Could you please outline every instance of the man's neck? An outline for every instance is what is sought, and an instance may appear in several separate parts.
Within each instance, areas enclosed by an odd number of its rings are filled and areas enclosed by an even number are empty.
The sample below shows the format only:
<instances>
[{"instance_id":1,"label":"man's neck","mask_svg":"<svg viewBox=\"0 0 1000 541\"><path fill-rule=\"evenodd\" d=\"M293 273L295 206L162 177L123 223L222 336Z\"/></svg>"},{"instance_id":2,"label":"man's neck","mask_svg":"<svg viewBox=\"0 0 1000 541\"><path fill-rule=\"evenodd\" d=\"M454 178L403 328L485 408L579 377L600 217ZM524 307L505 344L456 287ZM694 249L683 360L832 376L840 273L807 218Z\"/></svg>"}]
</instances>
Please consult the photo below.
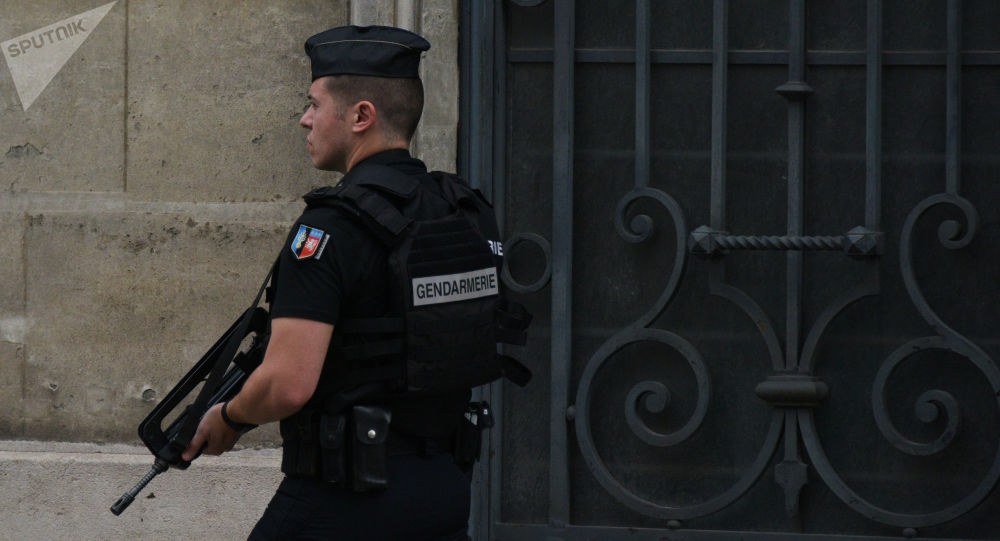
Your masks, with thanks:
<instances>
[{"instance_id":1,"label":"man's neck","mask_svg":"<svg viewBox=\"0 0 1000 541\"><path fill-rule=\"evenodd\" d=\"M390 143L383 141L374 141L368 144L363 143L359 145L349 154L346 166L345 174L351 170L356 165L362 161L375 154L388 150L398 149L409 150L409 144L405 141L398 141Z\"/></svg>"}]
</instances>

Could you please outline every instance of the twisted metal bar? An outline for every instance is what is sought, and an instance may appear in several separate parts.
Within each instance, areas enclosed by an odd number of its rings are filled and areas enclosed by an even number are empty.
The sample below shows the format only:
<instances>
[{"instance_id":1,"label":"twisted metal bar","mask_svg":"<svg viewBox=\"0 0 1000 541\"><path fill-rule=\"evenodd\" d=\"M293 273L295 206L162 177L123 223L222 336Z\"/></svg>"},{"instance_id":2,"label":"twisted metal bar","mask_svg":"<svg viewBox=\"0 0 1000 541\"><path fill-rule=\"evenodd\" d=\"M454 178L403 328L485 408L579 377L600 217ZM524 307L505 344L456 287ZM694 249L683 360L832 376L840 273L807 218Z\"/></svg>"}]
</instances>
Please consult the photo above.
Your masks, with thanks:
<instances>
[{"instance_id":1,"label":"twisted metal bar","mask_svg":"<svg viewBox=\"0 0 1000 541\"><path fill-rule=\"evenodd\" d=\"M741 236L725 235L715 237L714 241L720 248L730 250L738 249L749 250L842 250L844 246L845 236Z\"/></svg>"},{"instance_id":2,"label":"twisted metal bar","mask_svg":"<svg viewBox=\"0 0 1000 541\"><path fill-rule=\"evenodd\" d=\"M844 235L824 236L807 236L795 235L773 236L749 235L734 235L702 225L692 231L689 238L691 252L703 256L712 256L723 255L729 251L736 250L835 251L843 250L850 256L856 258L864 258L881 255L883 248L883 233L874 231L862 226L854 227Z\"/></svg>"}]
</instances>

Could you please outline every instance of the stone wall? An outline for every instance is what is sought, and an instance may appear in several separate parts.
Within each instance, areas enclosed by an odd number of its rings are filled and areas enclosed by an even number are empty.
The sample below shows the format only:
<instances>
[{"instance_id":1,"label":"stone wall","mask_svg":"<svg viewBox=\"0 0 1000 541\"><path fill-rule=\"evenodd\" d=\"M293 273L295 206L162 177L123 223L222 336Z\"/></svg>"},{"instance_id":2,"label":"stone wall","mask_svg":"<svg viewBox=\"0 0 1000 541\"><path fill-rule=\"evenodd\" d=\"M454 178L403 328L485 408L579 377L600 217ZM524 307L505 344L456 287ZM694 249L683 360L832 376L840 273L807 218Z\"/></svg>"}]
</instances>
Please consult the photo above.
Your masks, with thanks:
<instances>
[{"instance_id":1,"label":"stone wall","mask_svg":"<svg viewBox=\"0 0 1000 541\"><path fill-rule=\"evenodd\" d=\"M251 300L301 207L299 196L315 186L336 183L338 176L312 170L299 122L310 80L302 43L311 34L339 24L395 24L420 31L434 44L421 69L429 97L414 148L433 168L454 169L457 122L457 2L434 0L190 0L5 0L0 3L0 45L29 33L45 48L68 36L66 29L39 37L36 31L68 19L67 28L90 32L74 54L25 109L10 63L21 59L19 77L39 75L45 63L21 54L0 67L0 373L0 517L0 539L112 539L245 538L281 480L275 426L248 433L240 445L258 448L198 459L187 472L166 472L155 480L120 518L107 508L147 472L153 460L135 435L139 422ZM74 17L102 6L110 6L97 26Z\"/></svg>"},{"instance_id":2,"label":"stone wall","mask_svg":"<svg viewBox=\"0 0 1000 541\"><path fill-rule=\"evenodd\" d=\"M0 264L0 438L135 443L137 424L251 300L301 206L298 196L316 186L337 182L336 175L313 170L304 147L304 131L298 125L309 83L309 68L301 43L311 34L339 24L397 24L422 32L433 44L421 67L429 100L413 148L433 168L454 169L458 105L457 2L437 0L373 1L290 0L283 2L118 0L26 111L8 65L0 72ZM105 0L7 0L0 7L0 41L5 41L109 3ZM246 443L267 446L277 441L275 429L257 431Z\"/></svg>"}]
</instances>

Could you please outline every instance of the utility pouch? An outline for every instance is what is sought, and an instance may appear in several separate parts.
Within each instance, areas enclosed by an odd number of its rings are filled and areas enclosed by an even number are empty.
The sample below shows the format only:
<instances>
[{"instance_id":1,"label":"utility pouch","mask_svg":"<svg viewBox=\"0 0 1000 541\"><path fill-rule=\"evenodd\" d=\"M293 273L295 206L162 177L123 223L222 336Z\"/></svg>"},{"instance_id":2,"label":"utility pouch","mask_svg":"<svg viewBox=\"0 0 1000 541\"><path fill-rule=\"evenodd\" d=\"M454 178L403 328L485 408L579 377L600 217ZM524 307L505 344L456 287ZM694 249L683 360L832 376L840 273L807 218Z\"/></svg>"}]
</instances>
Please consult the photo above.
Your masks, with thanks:
<instances>
[{"instance_id":1,"label":"utility pouch","mask_svg":"<svg viewBox=\"0 0 1000 541\"><path fill-rule=\"evenodd\" d=\"M478 426L468 419L463 419L455 434L454 457L457 464L464 469L471 468L474 463L479 459L481 452L481 443L482 441L481 430Z\"/></svg>"},{"instance_id":2,"label":"utility pouch","mask_svg":"<svg viewBox=\"0 0 1000 541\"><path fill-rule=\"evenodd\" d=\"M469 468L480 459L482 443L482 432L492 427L494 423L491 407L487 401L469 403L466 409L464 418L457 430L455 437L454 452L456 463L465 468Z\"/></svg>"},{"instance_id":3,"label":"utility pouch","mask_svg":"<svg viewBox=\"0 0 1000 541\"><path fill-rule=\"evenodd\" d=\"M321 480L332 483L342 482L345 477L345 450L344 446L345 440L346 416L342 414L331 415L323 414L320 418L319 443L321 448Z\"/></svg>"},{"instance_id":4,"label":"utility pouch","mask_svg":"<svg viewBox=\"0 0 1000 541\"><path fill-rule=\"evenodd\" d=\"M318 475L319 455L320 448L314 437L314 420L317 413L307 408L280 422L280 432L283 440L281 469L283 473L296 477L314 477Z\"/></svg>"},{"instance_id":5,"label":"utility pouch","mask_svg":"<svg viewBox=\"0 0 1000 541\"><path fill-rule=\"evenodd\" d=\"M391 416L391 410L376 406L353 406L351 411L348 443L350 447L350 471L351 487L356 493L386 488L388 483L387 474L387 466L388 448L387 441Z\"/></svg>"}]
</instances>

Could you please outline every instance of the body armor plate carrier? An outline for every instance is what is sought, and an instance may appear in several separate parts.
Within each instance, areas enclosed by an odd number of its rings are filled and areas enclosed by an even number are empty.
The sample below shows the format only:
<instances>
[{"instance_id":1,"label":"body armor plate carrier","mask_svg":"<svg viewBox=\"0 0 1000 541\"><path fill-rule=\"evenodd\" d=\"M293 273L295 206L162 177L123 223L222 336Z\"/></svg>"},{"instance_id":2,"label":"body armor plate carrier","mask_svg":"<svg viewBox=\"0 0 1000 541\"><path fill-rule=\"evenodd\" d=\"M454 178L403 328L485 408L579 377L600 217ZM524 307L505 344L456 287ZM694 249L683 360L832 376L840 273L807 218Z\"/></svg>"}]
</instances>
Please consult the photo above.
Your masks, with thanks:
<instances>
[{"instance_id":1,"label":"body armor plate carrier","mask_svg":"<svg viewBox=\"0 0 1000 541\"><path fill-rule=\"evenodd\" d=\"M309 206L332 206L345 209L387 246L390 272L390 309L387 317L343 319L335 327L332 356L346 367L344 383L352 387L371 382L387 382L391 390L410 394L431 395L467 389L505 377L522 386L530 379L530 371L517 360L497 353L497 342L523 346L530 316L522 306L504 298L500 281L502 256L495 254L487 238L499 238L493 210L483 197L457 176L436 171L431 173L454 212L446 217L424 220L406 217L406 202L412 198L419 184L415 179L385 166L364 165L381 170L354 185L339 186L309 200Z\"/></svg>"},{"instance_id":2,"label":"body armor plate carrier","mask_svg":"<svg viewBox=\"0 0 1000 541\"><path fill-rule=\"evenodd\" d=\"M429 396L465 390L505 377L523 387L532 375L523 364L498 352L497 343L524 345L531 317L522 306L505 298L500 280L503 255L494 252L488 239L500 239L493 209L481 194L455 175L436 171L431 173L452 211L448 216L425 220L408 217L408 203L414 199L419 181L384 165L360 164L365 170L358 182L315 191L306 198L309 207L335 207L353 217L386 246L390 281L388 313L380 318L342 318L335 327L329 359L337 363L337 386L346 390L326 397L322 411L304 410L281 423L285 447L282 468L287 474L319 477L331 481L352 477L332 473L330 451L322 452L316 442L337 439L324 437L320 419L352 411L352 406L387 392L413 396Z\"/></svg>"}]
</instances>

